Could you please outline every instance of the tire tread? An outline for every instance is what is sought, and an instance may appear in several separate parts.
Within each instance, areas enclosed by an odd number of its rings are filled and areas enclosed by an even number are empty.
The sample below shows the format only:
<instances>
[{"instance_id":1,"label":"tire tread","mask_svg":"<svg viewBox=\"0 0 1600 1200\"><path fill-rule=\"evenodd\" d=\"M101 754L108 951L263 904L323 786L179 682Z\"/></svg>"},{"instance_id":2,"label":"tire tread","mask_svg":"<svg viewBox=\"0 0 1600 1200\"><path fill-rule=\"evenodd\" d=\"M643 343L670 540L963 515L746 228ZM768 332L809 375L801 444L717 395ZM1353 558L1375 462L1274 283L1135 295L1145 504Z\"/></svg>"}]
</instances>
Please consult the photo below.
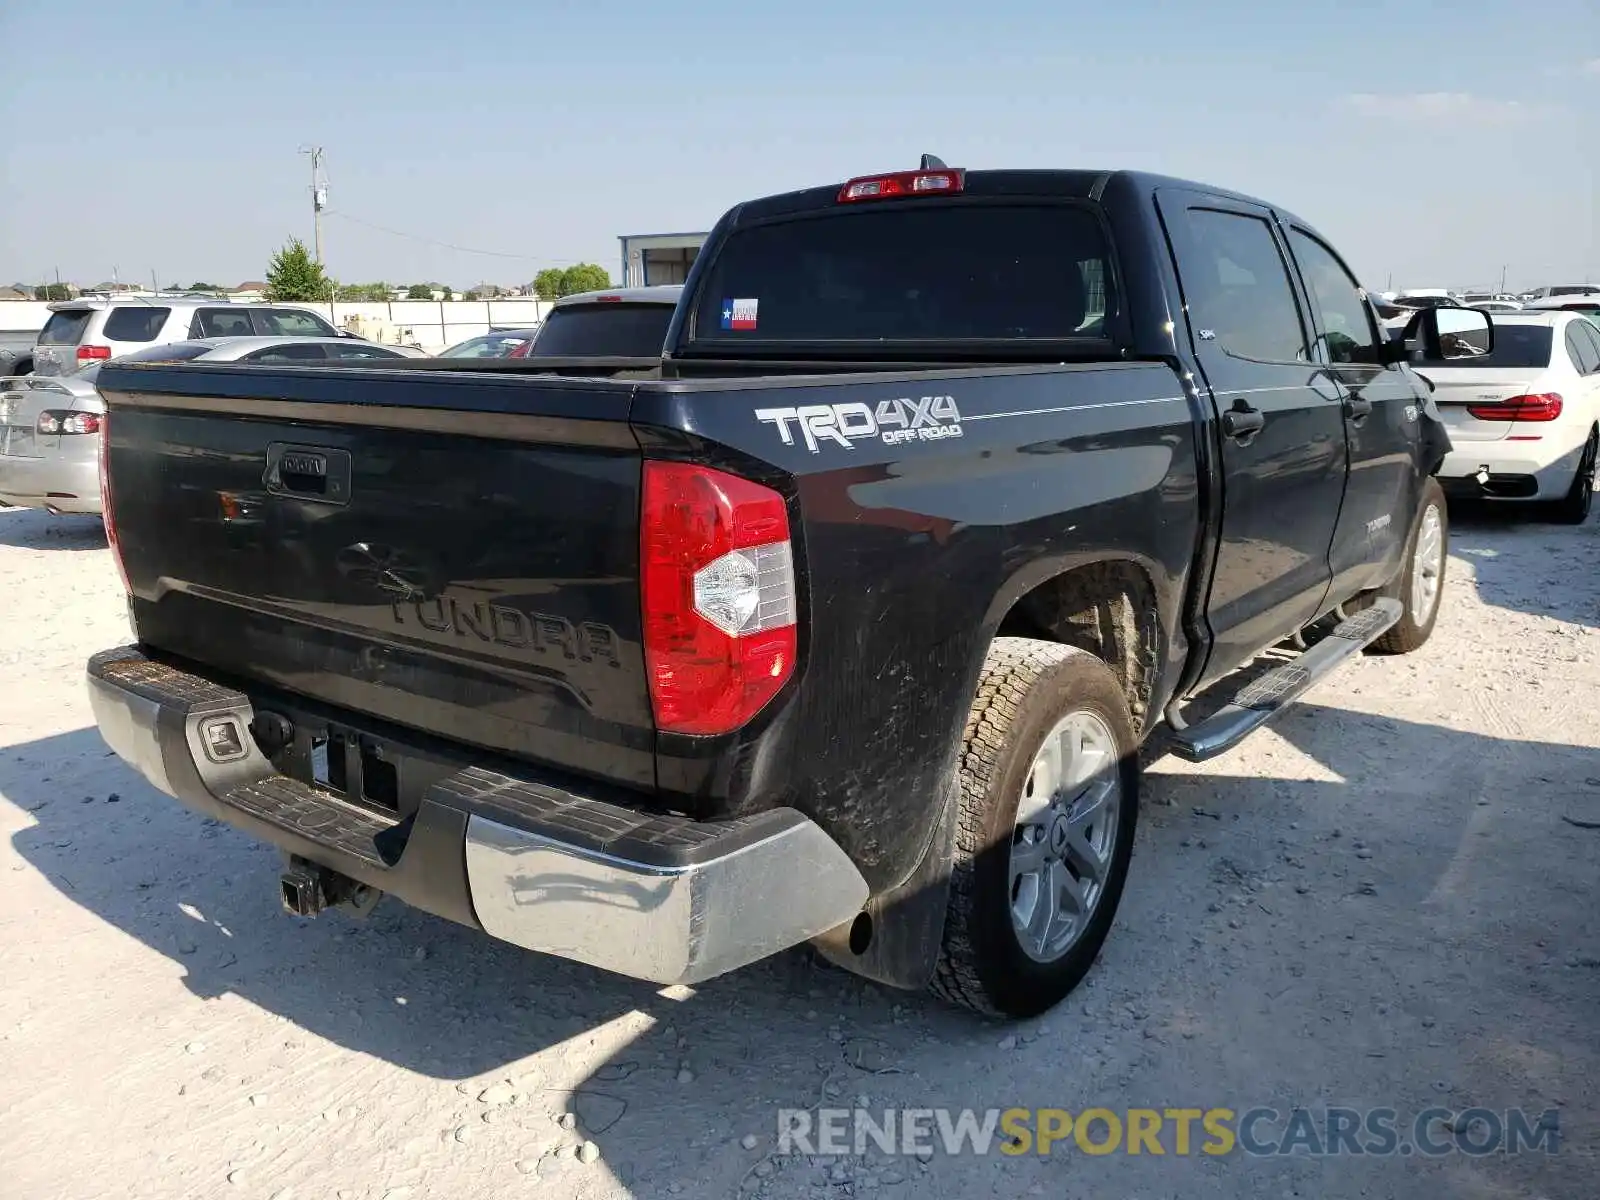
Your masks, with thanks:
<instances>
[{"instance_id":1,"label":"tire tread","mask_svg":"<svg viewBox=\"0 0 1600 1200\"><path fill-rule=\"evenodd\" d=\"M964 731L960 765L960 799L950 883L950 898L942 948L929 989L942 999L986 1016L1005 1016L989 997L975 969L977 953L971 919L977 885L975 865L983 848L990 787L1008 744L1010 729L1026 705L1028 694L1043 675L1078 656L1111 673L1097 657L1080 648L1028 638L1000 637L995 639L986 657Z\"/></svg>"}]
</instances>

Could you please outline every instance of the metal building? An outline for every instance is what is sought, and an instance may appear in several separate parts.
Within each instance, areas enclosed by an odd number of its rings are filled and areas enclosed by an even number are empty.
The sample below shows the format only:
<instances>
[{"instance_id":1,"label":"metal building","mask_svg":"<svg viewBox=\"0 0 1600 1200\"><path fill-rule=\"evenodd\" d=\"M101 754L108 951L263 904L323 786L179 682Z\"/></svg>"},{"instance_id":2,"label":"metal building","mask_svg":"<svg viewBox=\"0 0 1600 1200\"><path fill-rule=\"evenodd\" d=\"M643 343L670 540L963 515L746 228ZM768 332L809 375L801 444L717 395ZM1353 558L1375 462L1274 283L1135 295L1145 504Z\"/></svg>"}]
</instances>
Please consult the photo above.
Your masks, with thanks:
<instances>
[{"instance_id":1,"label":"metal building","mask_svg":"<svg viewBox=\"0 0 1600 1200\"><path fill-rule=\"evenodd\" d=\"M701 247L709 236L708 232L621 235L621 286L628 287L683 283Z\"/></svg>"}]
</instances>

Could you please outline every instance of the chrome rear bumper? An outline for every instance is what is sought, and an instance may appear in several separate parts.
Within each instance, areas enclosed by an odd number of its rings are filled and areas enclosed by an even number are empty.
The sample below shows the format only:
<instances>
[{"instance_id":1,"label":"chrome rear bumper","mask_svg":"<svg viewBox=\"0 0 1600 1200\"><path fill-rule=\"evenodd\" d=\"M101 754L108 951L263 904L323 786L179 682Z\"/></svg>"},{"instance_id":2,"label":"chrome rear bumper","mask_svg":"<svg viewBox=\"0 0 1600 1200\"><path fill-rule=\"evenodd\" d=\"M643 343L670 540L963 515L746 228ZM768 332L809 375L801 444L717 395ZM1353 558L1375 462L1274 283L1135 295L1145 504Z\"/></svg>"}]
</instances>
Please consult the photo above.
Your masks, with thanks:
<instances>
[{"instance_id":1,"label":"chrome rear bumper","mask_svg":"<svg viewBox=\"0 0 1600 1200\"><path fill-rule=\"evenodd\" d=\"M416 813L402 821L277 772L248 734L255 710L246 695L125 648L98 655L88 664L89 695L106 744L154 785L200 811L244 829L293 855L508 942L649 981L692 984L738 968L852 920L867 902L867 884L842 850L814 823L794 809L779 809L729 822L702 822L625 807L541 782L468 766L429 787ZM241 753L217 762L212 735L231 725Z\"/></svg>"}]
</instances>

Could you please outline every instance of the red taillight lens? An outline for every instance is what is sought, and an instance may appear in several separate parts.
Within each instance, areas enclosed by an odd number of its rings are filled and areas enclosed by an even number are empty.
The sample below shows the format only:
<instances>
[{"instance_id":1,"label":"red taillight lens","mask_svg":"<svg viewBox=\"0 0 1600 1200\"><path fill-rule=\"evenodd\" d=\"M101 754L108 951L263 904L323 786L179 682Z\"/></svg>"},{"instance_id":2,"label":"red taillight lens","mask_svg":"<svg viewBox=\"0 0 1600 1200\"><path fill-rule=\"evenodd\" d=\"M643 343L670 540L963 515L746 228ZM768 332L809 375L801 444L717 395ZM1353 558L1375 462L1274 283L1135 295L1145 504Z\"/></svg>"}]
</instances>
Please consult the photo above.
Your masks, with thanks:
<instances>
[{"instance_id":1,"label":"red taillight lens","mask_svg":"<svg viewBox=\"0 0 1600 1200\"><path fill-rule=\"evenodd\" d=\"M36 421L36 430L38 434L47 436L62 435L82 435L99 433L102 427L102 418L97 414L58 410L42 411Z\"/></svg>"},{"instance_id":2,"label":"red taillight lens","mask_svg":"<svg viewBox=\"0 0 1600 1200\"><path fill-rule=\"evenodd\" d=\"M102 435L99 450L99 467L101 511L111 553L126 593L131 591L115 528L112 493L110 485L109 464L110 442L108 417L102 415L99 419L99 429Z\"/></svg>"},{"instance_id":3,"label":"red taillight lens","mask_svg":"<svg viewBox=\"0 0 1600 1200\"><path fill-rule=\"evenodd\" d=\"M948 195L962 192L964 187L964 169L939 169L935 170L910 171L855 178L847 182L841 190L837 199L839 203L928 195Z\"/></svg>"},{"instance_id":4,"label":"red taillight lens","mask_svg":"<svg viewBox=\"0 0 1600 1200\"><path fill-rule=\"evenodd\" d=\"M782 496L769 488L714 469L687 464L645 462L641 511L641 574L645 653L656 726L663 731L701 735L726 733L745 724L772 699L792 675L797 651L796 590L787 512Z\"/></svg>"},{"instance_id":5,"label":"red taillight lens","mask_svg":"<svg viewBox=\"0 0 1600 1200\"><path fill-rule=\"evenodd\" d=\"M102 431L102 421L98 414L74 412L67 414L61 424L61 430L63 434L80 435L96 434Z\"/></svg>"},{"instance_id":6,"label":"red taillight lens","mask_svg":"<svg viewBox=\"0 0 1600 1200\"><path fill-rule=\"evenodd\" d=\"M1491 403L1467 405L1467 412L1476 419L1487 421L1535 422L1546 422L1558 419L1563 412L1563 399L1561 395L1552 393L1522 395Z\"/></svg>"},{"instance_id":7,"label":"red taillight lens","mask_svg":"<svg viewBox=\"0 0 1600 1200\"><path fill-rule=\"evenodd\" d=\"M96 360L107 360L111 358L111 351L108 346L90 345L81 345L77 348L76 355L77 361L81 363Z\"/></svg>"}]
</instances>

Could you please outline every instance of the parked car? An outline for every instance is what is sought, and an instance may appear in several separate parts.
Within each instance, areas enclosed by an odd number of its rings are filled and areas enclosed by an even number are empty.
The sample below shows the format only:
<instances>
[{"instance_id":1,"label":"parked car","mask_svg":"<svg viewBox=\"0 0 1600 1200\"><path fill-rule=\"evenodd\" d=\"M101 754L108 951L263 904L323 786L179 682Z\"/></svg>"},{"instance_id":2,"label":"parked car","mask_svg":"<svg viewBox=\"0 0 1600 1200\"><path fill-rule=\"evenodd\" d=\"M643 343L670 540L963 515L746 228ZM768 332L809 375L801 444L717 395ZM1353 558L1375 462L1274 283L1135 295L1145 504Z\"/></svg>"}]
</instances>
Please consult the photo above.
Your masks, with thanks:
<instances>
[{"instance_id":1,"label":"parked car","mask_svg":"<svg viewBox=\"0 0 1600 1200\"><path fill-rule=\"evenodd\" d=\"M411 360L429 357L421 349L407 345L389 345L342 337L277 337L232 337L187 340L120 357L118 361L171 362L196 361L216 362L299 363L312 364L376 362L399 359Z\"/></svg>"},{"instance_id":2,"label":"parked car","mask_svg":"<svg viewBox=\"0 0 1600 1200\"><path fill-rule=\"evenodd\" d=\"M1085 975L1106 937L1128 876L1138 809L1140 743L1165 719L1179 755L1204 760L1236 744L1360 650L1414 651L1433 631L1446 568L1447 514L1433 471L1449 448L1423 382L1379 329L1358 281L1313 226L1271 205L1201 185L1125 172L950 170L928 159L923 167L743 203L718 222L671 317L655 379L558 378L492 361L327 372L119 363L107 367L109 520L138 644L97 655L87 667L92 705L105 741L157 787L288 852L279 894L297 914L395 896L509 942L658 982L699 982L807 940L852 971L992 1013L1032 1015L1057 1002ZM1439 307L1416 317L1418 338L1434 357L1470 352L1492 340L1487 313ZM1245 685L1232 672L1311 625L1332 631L1293 661ZM548 320L535 348L584 349L582 305Z\"/></svg>"},{"instance_id":3,"label":"parked car","mask_svg":"<svg viewBox=\"0 0 1600 1200\"><path fill-rule=\"evenodd\" d=\"M1572 296L1540 299L1528 303L1524 308L1528 312L1566 311L1579 313L1600 324L1600 294L1578 297Z\"/></svg>"},{"instance_id":4,"label":"parked car","mask_svg":"<svg viewBox=\"0 0 1600 1200\"><path fill-rule=\"evenodd\" d=\"M1436 306L1453 306L1460 303L1454 293L1446 288L1402 288L1395 296L1394 302L1413 309L1424 309Z\"/></svg>"},{"instance_id":5,"label":"parked car","mask_svg":"<svg viewBox=\"0 0 1600 1200\"><path fill-rule=\"evenodd\" d=\"M533 341L510 354L514 358L567 358L604 357L659 359L663 353L668 327L684 285L654 285L640 287L609 289L575 294L556 301Z\"/></svg>"},{"instance_id":6,"label":"parked car","mask_svg":"<svg viewBox=\"0 0 1600 1200\"><path fill-rule=\"evenodd\" d=\"M1520 311L1525 307L1521 302L1504 300L1490 299L1475 301L1465 301L1466 306L1480 309L1493 313L1507 313Z\"/></svg>"},{"instance_id":7,"label":"parked car","mask_svg":"<svg viewBox=\"0 0 1600 1200\"><path fill-rule=\"evenodd\" d=\"M23 330L0 330L0 378L31 374L36 332Z\"/></svg>"},{"instance_id":8,"label":"parked car","mask_svg":"<svg viewBox=\"0 0 1600 1200\"><path fill-rule=\"evenodd\" d=\"M464 358L505 358L514 351L531 343L537 332L537 327L522 329L491 330L488 334L467 339L441 352L438 357L447 359Z\"/></svg>"},{"instance_id":9,"label":"parked car","mask_svg":"<svg viewBox=\"0 0 1600 1200\"><path fill-rule=\"evenodd\" d=\"M15 507L43 508L56 513L97 514L102 510L98 466L104 407L96 387L102 363L94 363L69 375L0 379L0 502ZM423 357L423 352L409 347L385 346L342 338L251 337L189 341L155 346L123 356L119 361L296 363L300 364L367 363Z\"/></svg>"},{"instance_id":10,"label":"parked car","mask_svg":"<svg viewBox=\"0 0 1600 1200\"><path fill-rule=\"evenodd\" d=\"M304 309L264 304L231 303L199 298L162 298L154 299L75 300L50 304L51 315L38 337L34 352L34 372L48 376L66 376L87 366L152 346L190 339L240 336L354 338L336 329L325 319Z\"/></svg>"},{"instance_id":11,"label":"parked car","mask_svg":"<svg viewBox=\"0 0 1600 1200\"><path fill-rule=\"evenodd\" d=\"M1541 312L1531 307L1520 313L1496 317L1493 351L1478 357L1441 361L1419 354L1414 363L1435 385L1435 401L1450 432L1453 449L1438 472L1447 495L1503 501L1538 501L1554 521L1580 524L1590 513L1600 428L1600 328L1578 313Z\"/></svg>"},{"instance_id":12,"label":"parked car","mask_svg":"<svg viewBox=\"0 0 1600 1200\"><path fill-rule=\"evenodd\" d=\"M1600 295L1600 286L1589 283L1579 285L1546 286L1536 289L1524 298L1531 300L1541 300L1565 297L1579 297Z\"/></svg>"},{"instance_id":13,"label":"parked car","mask_svg":"<svg viewBox=\"0 0 1600 1200\"><path fill-rule=\"evenodd\" d=\"M88 372L56 379L35 375L0 378L0 505L47 509L53 513L96 514L100 512L99 456L104 406Z\"/></svg>"}]
</instances>

